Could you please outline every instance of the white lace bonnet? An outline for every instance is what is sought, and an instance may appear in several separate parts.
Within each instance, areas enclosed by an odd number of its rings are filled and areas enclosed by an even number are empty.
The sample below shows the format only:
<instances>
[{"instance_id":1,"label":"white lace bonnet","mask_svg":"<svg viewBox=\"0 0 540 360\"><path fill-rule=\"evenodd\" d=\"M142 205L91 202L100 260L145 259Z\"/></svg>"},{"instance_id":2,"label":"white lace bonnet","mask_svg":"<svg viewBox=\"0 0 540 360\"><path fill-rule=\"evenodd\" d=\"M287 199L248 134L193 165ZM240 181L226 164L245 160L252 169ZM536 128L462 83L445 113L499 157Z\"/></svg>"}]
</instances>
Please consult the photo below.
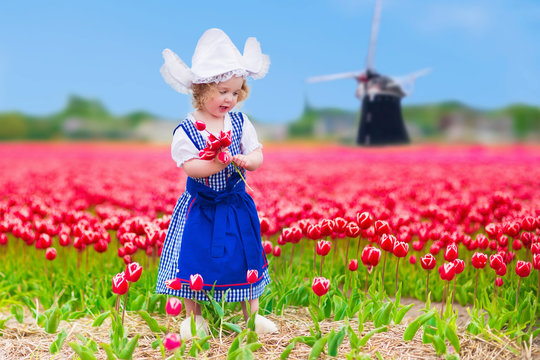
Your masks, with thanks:
<instances>
[{"instance_id":1,"label":"white lace bonnet","mask_svg":"<svg viewBox=\"0 0 540 360\"><path fill-rule=\"evenodd\" d=\"M199 40L192 58L192 65L191 70L171 49L164 49L162 53L165 62L159 70L167 83L175 90L184 94L192 94L192 84L209 83L213 82L217 83L229 80L233 76L251 77L256 80L264 77L268 71L270 60L268 55L262 54L259 42L253 37L248 38L245 42L243 56L238 50L227 35L220 29L213 28L206 31Z\"/></svg>"}]
</instances>

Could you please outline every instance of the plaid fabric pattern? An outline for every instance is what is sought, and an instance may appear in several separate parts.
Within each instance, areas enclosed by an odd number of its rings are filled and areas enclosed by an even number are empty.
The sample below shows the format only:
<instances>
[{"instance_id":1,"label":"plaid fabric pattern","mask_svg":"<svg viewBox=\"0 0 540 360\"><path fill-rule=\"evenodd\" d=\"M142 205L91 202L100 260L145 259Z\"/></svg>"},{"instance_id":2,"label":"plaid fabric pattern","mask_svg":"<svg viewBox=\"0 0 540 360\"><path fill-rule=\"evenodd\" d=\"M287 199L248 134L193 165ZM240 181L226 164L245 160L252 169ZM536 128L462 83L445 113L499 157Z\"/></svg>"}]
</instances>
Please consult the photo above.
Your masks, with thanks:
<instances>
[{"instance_id":1,"label":"plaid fabric pattern","mask_svg":"<svg viewBox=\"0 0 540 360\"><path fill-rule=\"evenodd\" d=\"M165 281L176 278L179 254L186 215L191 201L191 195L186 191L180 197L173 212L167 233L160 260L156 290L157 293L163 293L186 298L196 299L202 301L208 300L204 292L193 292L187 284L179 290L168 289L165 285ZM263 279L257 284L251 288L239 289L230 289L225 301L232 302L250 300L260 297L270 280L267 268L263 274ZM231 163L227 168L218 173L206 178L193 179L219 191L223 190L226 186L227 180L236 170ZM243 118L241 113L230 112L232 127L232 142L228 149L233 156L240 153L240 141L242 136ZM206 145L206 140L189 119L184 119L179 126L183 129L199 150L203 149ZM214 299L219 302L227 289L221 290L214 289ZM241 169L243 177L246 170ZM176 131L182 131L177 127Z\"/></svg>"}]
</instances>

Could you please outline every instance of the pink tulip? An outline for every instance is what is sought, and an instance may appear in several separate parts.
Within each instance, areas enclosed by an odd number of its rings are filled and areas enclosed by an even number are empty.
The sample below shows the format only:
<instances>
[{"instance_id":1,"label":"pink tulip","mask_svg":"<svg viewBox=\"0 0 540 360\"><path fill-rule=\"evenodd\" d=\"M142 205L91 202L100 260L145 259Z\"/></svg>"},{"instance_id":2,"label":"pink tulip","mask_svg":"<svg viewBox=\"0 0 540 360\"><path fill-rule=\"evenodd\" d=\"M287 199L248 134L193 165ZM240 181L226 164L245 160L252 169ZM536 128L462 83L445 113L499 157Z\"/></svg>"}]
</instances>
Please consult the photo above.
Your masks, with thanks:
<instances>
[{"instance_id":1,"label":"pink tulip","mask_svg":"<svg viewBox=\"0 0 540 360\"><path fill-rule=\"evenodd\" d=\"M56 249L54 248L48 248L46 251L45 256L47 260L51 261L55 259L57 255Z\"/></svg>"},{"instance_id":2,"label":"pink tulip","mask_svg":"<svg viewBox=\"0 0 540 360\"><path fill-rule=\"evenodd\" d=\"M180 313L182 309L182 303L178 298L174 297L170 297L167 301L166 306L166 313L169 315L174 316L178 316Z\"/></svg>"},{"instance_id":3,"label":"pink tulip","mask_svg":"<svg viewBox=\"0 0 540 360\"><path fill-rule=\"evenodd\" d=\"M127 267L125 272L125 276L128 281L132 282L136 282L140 279L142 272L142 266L141 266L136 262L131 262Z\"/></svg>"},{"instance_id":4,"label":"pink tulip","mask_svg":"<svg viewBox=\"0 0 540 360\"><path fill-rule=\"evenodd\" d=\"M329 280L323 277L316 277L315 279L314 277L312 284L312 288L315 294L320 297L324 295L328 292L330 284Z\"/></svg>"},{"instance_id":5,"label":"pink tulip","mask_svg":"<svg viewBox=\"0 0 540 360\"><path fill-rule=\"evenodd\" d=\"M253 284L257 282L258 280L258 271L256 270L248 270L247 273L246 279L249 284Z\"/></svg>"},{"instance_id":6,"label":"pink tulip","mask_svg":"<svg viewBox=\"0 0 540 360\"><path fill-rule=\"evenodd\" d=\"M350 271L356 271L358 268L358 261L355 259L351 259L349 263L349 265L348 267Z\"/></svg>"},{"instance_id":7,"label":"pink tulip","mask_svg":"<svg viewBox=\"0 0 540 360\"><path fill-rule=\"evenodd\" d=\"M203 279L201 275L199 274L193 274L191 275L190 276L190 287L192 291L201 291L203 288Z\"/></svg>"},{"instance_id":8,"label":"pink tulip","mask_svg":"<svg viewBox=\"0 0 540 360\"><path fill-rule=\"evenodd\" d=\"M121 295L125 294L128 290L129 286L128 282L125 277L125 274L126 273L122 272L115 275L112 280L112 292L118 295Z\"/></svg>"},{"instance_id":9,"label":"pink tulip","mask_svg":"<svg viewBox=\"0 0 540 360\"><path fill-rule=\"evenodd\" d=\"M173 351L179 347L181 346L181 340L178 334L174 333L168 333L165 337L163 343L164 347L169 351Z\"/></svg>"}]
</instances>

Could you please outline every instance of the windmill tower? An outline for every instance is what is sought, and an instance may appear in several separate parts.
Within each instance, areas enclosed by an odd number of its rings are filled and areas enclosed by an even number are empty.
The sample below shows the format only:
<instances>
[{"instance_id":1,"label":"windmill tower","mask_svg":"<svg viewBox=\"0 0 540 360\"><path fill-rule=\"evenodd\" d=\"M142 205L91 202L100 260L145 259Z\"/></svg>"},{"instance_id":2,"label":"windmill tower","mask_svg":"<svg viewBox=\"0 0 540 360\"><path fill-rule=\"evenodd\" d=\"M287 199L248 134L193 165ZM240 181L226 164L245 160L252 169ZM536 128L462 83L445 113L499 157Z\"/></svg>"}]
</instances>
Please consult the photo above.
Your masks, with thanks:
<instances>
[{"instance_id":1,"label":"windmill tower","mask_svg":"<svg viewBox=\"0 0 540 360\"><path fill-rule=\"evenodd\" d=\"M372 25L369 48L367 57L365 70L313 77L306 79L309 83L328 81L347 78L354 78L357 82L356 97L361 101L360 118L360 124L357 137L357 144L362 146L383 145L406 143L410 142L404 122L401 109L401 99L412 92L416 78L429 73L431 69L426 69L401 77L391 77L377 73L374 68L374 61L375 47L380 20L382 0L376 0Z\"/></svg>"}]
</instances>

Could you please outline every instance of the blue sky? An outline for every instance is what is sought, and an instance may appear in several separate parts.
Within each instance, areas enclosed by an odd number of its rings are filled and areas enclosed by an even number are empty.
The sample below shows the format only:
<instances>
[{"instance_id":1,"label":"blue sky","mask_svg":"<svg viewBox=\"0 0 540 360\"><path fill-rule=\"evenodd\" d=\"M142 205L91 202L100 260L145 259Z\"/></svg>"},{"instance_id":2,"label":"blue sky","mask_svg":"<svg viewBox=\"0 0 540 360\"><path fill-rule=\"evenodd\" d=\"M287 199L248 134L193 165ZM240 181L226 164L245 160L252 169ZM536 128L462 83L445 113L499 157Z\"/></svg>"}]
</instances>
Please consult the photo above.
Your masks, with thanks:
<instances>
[{"instance_id":1,"label":"blue sky","mask_svg":"<svg viewBox=\"0 0 540 360\"><path fill-rule=\"evenodd\" d=\"M375 0L263 1L100 1L36 1L3 1L0 5L0 112L15 110L37 115L45 115L62 109L70 93L101 100L110 111L118 115L137 110L146 110L165 118L178 119L191 109L190 99L173 91L160 77L161 49L169 47L189 65L197 40L207 28L221 27L241 50L248 36L258 37L264 52L270 55L272 63L267 78L250 82L252 92L242 109L261 121L282 123L300 116L306 97L314 107L336 107L353 110L360 104L354 96L355 81L350 79L314 84L305 84L306 77L364 69ZM448 100L457 100L482 109L496 108L517 102L540 106L540 2L532 0L430 0L384 0L374 66L379 72L391 75L402 75L427 67L434 69L431 74L418 80L412 95L404 99L404 104L422 104Z\"/></svg>"}]
</instances>

